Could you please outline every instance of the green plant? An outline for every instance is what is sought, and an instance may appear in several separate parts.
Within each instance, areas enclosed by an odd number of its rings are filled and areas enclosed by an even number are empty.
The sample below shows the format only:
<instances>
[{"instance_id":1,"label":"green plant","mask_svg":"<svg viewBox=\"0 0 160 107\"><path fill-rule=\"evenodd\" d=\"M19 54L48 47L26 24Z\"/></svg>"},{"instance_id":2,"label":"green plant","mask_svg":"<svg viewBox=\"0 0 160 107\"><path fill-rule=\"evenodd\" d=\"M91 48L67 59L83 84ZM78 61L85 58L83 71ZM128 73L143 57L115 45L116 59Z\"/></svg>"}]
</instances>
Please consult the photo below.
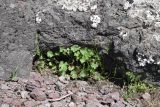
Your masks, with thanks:
<instances>
[{"instance_id":1,"label":"green plant","mask_svg":"<svg viewBox=\"0 0 160 107\"><path fill-rule=\"evenodd\" d=\"M139 83L136 83L128 85L128 91L131 93L144 92L148 89L148 88L147 84L141 82L137 82Z\"/></svg>"},{"instance_id":2,"label":"green plant","mask_svg":"<svg viewBox=\"0 0 160 107\"><path fill-rule=\"evenodd\" d=\"M17 79L17 73L18 65L11 74L9 78L9 81L16 81Z\"/></svg>"},{"instance_id":3,"label":"green plant","mask_svg":"<svg viewBox=\"0 0 160 107\"><path fill-rule=\"evenodd\" d=\"M126 73L127 79L126 82L125 80L126 84L125 88L126 87L125 93L124 91L123 96L125 99L126 100L132 96L133 98L133 94L134 95L138 93L144 93L145 92L153 89L153 86L148 84L141 80L141 75L139 74L133 73L132 71L128 71Z\"/></svg>"},{"instance_id":4,"label":"green plant","mask_svg":"<svg viewBox=\"0 0 160 107\"><path fill-rule=\"evenodd\" d=\"M37 68L40 72L45 68L49 68L50 69L55 73L59 75L65 76L68 75L73 79L81 79L90 77L97 80L100 80L104 78L104 77L99 73L103 71L102 70L101 58L97 51L96 51L93 49L85 47L81 47L77 45L73 45L73 46L65 48L66 47L61 47L56 51L49 51L46 53L42 54L38 54L39 58ZM39 53L38 51L37 53Z\"/></svg>"},{"instance_id":5,"label":"green plant","mask_svg":"<svg viewBox=\"0 0 160 107\"><path fill-rule=\"evenodd\" d=\"M143 82L135 82L137 83L132 83L127 86L125 92L123 94L124 99L127 100L129 100L127 99L131 97L134 98L133 96L136 94L143 93L145 92L153 89L153 86L151 86Z\"/></svg>"},{"instance_id":6,"label":"green plant","mask_svg":"<svg viewBox=\"0 0 160 107\"><path fill-rule=\"evenodd\" d=\"M126 80L127 84L135 83L141 81L141 75L139 74L137 74L131 71L127 71L126 74L127 78L127 82Z\"/></svg>"},{"instance_id":7,"label":"green plant","mask_svg":"<svg viewBox=\"0 0 160 107\"><path fill-rule=\"evenodd\" d=\"M45 68L45 63L46 65L45 59L43 53L40 48L39 45L39 34L36 34L35 40L35 44L36 50L35 51L35 55L38 60L36 66L37 70L42 73L42 72Z\"/></svg>"}]
</instances>

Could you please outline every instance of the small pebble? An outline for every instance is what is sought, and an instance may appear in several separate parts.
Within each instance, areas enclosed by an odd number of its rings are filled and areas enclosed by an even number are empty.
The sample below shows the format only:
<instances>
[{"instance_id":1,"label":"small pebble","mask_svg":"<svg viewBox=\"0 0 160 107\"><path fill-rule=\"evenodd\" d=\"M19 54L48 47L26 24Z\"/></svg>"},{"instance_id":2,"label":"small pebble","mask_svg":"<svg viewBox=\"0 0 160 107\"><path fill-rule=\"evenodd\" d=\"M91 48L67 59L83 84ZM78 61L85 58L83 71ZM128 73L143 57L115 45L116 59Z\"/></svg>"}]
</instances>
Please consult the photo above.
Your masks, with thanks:
<instances>
[{"instance_id":1,"label":"small pebble","mask_svg":"<svg viewBox=\"0 0 160 107\"><path fill-rule=\"evenodd\" d=\"M28 97L28 92L26 91L21 91L20 93L22 98L25 99Z\"/></svg>"},{"instance_id":2,"label":"small pebble","mask_svg":"<svg viewBox=\"0 0 160 107\"><path fill-rule=\"evenodd\" d=\"M0 88L3 90L8 90L10 88L5 84L1 84Z\"/></svg>"},{"instance_id":3,"label":"small pebble","mask_svg":"<svg viewBox=\"0 0 160 107\"><path fill-rule=\"evenodd\" d=\"M76 104L74 102L70 102L68 106L71 107L76 107Z\"/></svg>"},{"instance_id":4,"label":"small pebble","mask_svg":"<svg viewBox=\"0 0 160 107\"><path fill-rule=\"evenodd\" d=\"M9 105L7 104L1 104L1 107L9 107Z\"/></svg>"},{"instance_id":5,"label":"small pebble","mask_svg":"<svg viewBox=\"0 0 160 107\"><path fill-rule=\"evenodd\" d=\"M30 94L30 97L37 101L42 101L46 100L46 95L43 91L37 89L33 90Z\"/></svg>"},{"instance_id":6,"label":"small pebble","mask_svg":"<svg viewBox=\"0 0 160 107\"><path fill-rule=\"evenodd\" d=\"M149 101L151 99L151 95L148 93L146 93L142 95L142 98L147 101Z\"/></svg>"}]
</instances>

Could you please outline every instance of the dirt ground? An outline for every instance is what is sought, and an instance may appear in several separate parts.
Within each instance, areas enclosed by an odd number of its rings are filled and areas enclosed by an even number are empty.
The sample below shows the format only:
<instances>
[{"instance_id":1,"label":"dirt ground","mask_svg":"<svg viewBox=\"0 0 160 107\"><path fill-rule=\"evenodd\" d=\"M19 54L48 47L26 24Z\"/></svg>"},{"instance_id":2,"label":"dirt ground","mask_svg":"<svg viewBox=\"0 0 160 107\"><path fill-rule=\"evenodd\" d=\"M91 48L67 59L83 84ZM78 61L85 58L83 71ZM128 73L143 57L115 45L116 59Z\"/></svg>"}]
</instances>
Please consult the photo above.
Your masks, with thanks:
<instances>
[{"instance_id":1,"label":"dirt ground","mask_svg":"<svg viewBox=\"0 0 160 107\"><path fill-rule=\"evenodd\" d=\"M49 74L43 75L43 76L38 73L32 72L29 78L27 79L22 78L18 78L14 81L0 81L0 101L1 107L160 107L159 101L160 99L160 93L157 88L157 90L153 92L145 93L141 93L136 95L132 98L129 98L126 102L123 97L124 90L120 87L115 85L111 82L107 81L108 80L104 81L93 82L89 81L73 80L67 79L53 75Z\"/></svg>"}]
</instances>

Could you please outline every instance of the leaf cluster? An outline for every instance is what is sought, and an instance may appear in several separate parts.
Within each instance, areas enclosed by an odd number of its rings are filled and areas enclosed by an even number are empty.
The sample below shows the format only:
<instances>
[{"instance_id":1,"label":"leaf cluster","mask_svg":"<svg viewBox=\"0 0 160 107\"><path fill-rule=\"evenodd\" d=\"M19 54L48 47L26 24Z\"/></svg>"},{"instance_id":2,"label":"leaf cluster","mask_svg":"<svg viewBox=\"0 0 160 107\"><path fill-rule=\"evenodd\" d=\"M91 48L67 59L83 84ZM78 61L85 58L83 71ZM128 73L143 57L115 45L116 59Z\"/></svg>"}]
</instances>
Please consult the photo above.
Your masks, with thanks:
<instances>
[{"instance_id":1,"label":"leaf cluster","mask_svg":"<svg viewBox=\"0 0 160 107\"><path fill-rule=\"evenodd\" d=\"M56 51L49 51L45 53L39 57L39 62L37 67L40 72L45 68L47 68L51 69L53 73L63 76L69 75L72 79L79 79L90 78L90 77L96 80L100 80L104 78L102 76L100 73L102 70L101 58L97 51L93 49L85 47L81 47L77 45L73 45L73 46L65 48L66 47L61 47Z\"/></svg>"},{"instance_id":2,"label":"leaf cluster","mask_svg":"<svg viewBox=\"0 0 160 107\"><path fill-rule=\"evenodd\" d=\"M126 100L130 97L137 93L143 93L152 89L153 89L153 86L148 84L141 80L141 75L139 74L135 74L135 73L131 71L127 71L126 73L127 79L126 83L127 85L127 89L123 96L124 96L124 97Z\"/></svg>"}]
</instances>

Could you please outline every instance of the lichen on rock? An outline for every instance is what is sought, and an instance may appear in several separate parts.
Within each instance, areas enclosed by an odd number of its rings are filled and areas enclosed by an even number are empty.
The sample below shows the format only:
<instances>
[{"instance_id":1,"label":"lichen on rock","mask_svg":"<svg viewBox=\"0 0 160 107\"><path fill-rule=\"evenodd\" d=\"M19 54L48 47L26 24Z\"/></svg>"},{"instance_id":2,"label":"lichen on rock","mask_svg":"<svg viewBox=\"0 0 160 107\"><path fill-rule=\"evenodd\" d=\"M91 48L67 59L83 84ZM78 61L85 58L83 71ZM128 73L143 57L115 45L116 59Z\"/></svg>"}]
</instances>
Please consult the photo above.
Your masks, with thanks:
<instances>
[{"instance_id":1,"label":"lichen on rock","mask_svg":"<svg viewBox=\"0 0 160 107\"><path fill-rule=\"evenodd\" d=\"M96 28L101 21L101 18L97 15L94 15L90 16L90 19L92 22L91 26L94 28Z\"/></svg>"},{"instance_id":2,"label":"lichen on rock","mask_svg":"<svg viewBox=\"0 0 160 107\"><path fill-rule=\"evenodd\" d=\"M62 9L70 10L75 11L86 11L92 6L93 6L96 1L97 0L57 0L57 4L61 5L62 7Z\"/></svg>"}]
</instances>

